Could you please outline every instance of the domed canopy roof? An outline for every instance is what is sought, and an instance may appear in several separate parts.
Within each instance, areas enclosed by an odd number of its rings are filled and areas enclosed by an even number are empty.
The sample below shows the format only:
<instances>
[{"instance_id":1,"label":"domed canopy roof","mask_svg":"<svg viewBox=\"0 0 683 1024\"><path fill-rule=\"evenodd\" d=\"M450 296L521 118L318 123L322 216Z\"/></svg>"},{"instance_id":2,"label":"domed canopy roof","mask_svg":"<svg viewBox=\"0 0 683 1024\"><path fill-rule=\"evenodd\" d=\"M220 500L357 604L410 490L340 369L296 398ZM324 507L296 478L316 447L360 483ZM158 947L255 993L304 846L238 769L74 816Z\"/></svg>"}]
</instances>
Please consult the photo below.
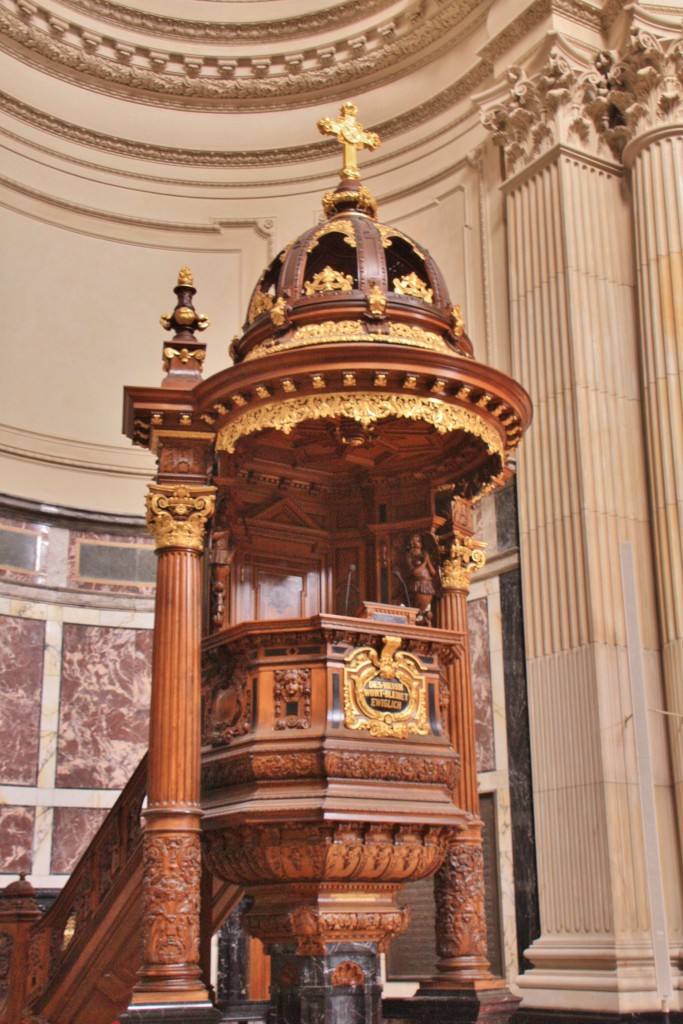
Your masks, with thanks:
<instances>
[{"instance_id":1,"label":"domed canopy roof","mask_svg":"<svg viewBox=\"0 0 683 1024\"><path fill-rule=\"evenodd\" d=\"M340 184L323 197L326 218L283 249L261 275L249 303L244 333L232 343L233 365L202 382L201 375L205 344L194 336L207 322L194 311L192 278L183 271L175 290L178 297L176 312L161 322L178 332L164 352L168 374L160 389L127 389L126 429L137 442L155 448L156 436L171 428L214 432L219 479L228 479L259 466L268 479L290 474L340 481L352 473L389 478L399 486L400 478L429 478L434 487L472 500L502 481L507 459L519 442L531 418L531 403L523 388L501 372L476 361L458 306L452 304L442 275L426 248L399 230L378 222L375 199L361 182L355 158L358 148L376 148L380 139L357 122L355 105L344 103L341 118L320 120L321 131L336 135L345 148Z\"/></svg>"},{"instance_id":2,"label":"domed canopy roof","mask_svg":"<svg viewBox=\"0 0 683 1024\"><path fill-rule=\"evenodd\" d=\"M264 271L251 296L243 335L230 350L236 362L311 344L329 344L347 341L399 344L468 356L472 354L458 307L452 305L443 276L427 250L399 230L377 221L377 205L368 188L359 182L352 149L365 145L374 148L380 143L375 133L366 133L355 118L356 106L345 102L340 120L323 119L319 124L323 131L336 133L340 125L359 142L345 143L345 162L339 186L325 194L322 205L327 218L284 248Z\"/></svg>"}]
</instances>

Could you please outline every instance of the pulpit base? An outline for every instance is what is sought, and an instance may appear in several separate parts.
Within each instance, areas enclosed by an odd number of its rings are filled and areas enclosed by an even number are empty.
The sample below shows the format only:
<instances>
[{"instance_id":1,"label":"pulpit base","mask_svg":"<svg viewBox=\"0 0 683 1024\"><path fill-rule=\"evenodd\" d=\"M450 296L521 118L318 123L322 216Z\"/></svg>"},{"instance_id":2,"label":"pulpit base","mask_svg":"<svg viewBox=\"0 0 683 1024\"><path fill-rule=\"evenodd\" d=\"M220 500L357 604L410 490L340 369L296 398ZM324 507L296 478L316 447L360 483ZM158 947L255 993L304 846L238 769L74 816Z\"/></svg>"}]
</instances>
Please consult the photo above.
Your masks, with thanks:
<instances>
[{"instance_id":1,"label":"pulpit base","mask_svg":"<svg viewBox=\"0 0 683 1024\"><path fill-rule=\"evenodd\" d=\"M267 1024L381 1024L381 986L378 981L378 957L377 944L370 942L342 942L327 944L324 954L298 955L294 944L275 944L269 947L272 959L271 978L271 1003Z\"/></svg>"},{"instance_id":2,"label":"pulpit base","mask_svg":"<svg viewBox=\"0 0 683 1024\"><path fill-rule=\"evenodd\" d=\"M127 1011L119 1016L118 1020L119 1024L220 1024L222 1017L221 1012L209 1002L202 1003L168 1004L139 1004L130 1006Z\"/></svg>"},{"instance_id":3,"label":"pulpit base","mask_svg":"<svg viewBox=\"0 0 683 1024\"><path fill-rule=\"evenodd\" d=\"M388 998L383 1001L383 1024L450 1024L508 1024L520 1004L520 999L514 996L504 985L492 988L490 981L487 988L482 990L471 989L422 991L410 999Z\"/></svg>"}]
</instances>

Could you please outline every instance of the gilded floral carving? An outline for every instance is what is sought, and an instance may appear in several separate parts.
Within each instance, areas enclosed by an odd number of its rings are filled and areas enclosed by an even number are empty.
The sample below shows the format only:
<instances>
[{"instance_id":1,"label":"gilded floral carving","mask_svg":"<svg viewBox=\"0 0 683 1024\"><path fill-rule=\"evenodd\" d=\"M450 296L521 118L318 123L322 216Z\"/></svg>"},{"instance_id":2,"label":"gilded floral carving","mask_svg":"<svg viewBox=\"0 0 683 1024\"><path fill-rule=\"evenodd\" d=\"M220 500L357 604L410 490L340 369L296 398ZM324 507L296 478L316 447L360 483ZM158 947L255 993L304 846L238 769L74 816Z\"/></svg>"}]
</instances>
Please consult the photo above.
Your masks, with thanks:
<instances>
[{"instance_id":1,"label":"gilded floral carving","mask_svg":"<svg viewBox=\"0 0 683 1024\"><path fill-rule=\"evenodd\" d=\"M172 547L185 547L199 552L203 551L206 525L214 510L215 496L215 487L200 487L149 485L147 500L147 524L155 539L157 550Z\"/></svg>"}]
</instances>

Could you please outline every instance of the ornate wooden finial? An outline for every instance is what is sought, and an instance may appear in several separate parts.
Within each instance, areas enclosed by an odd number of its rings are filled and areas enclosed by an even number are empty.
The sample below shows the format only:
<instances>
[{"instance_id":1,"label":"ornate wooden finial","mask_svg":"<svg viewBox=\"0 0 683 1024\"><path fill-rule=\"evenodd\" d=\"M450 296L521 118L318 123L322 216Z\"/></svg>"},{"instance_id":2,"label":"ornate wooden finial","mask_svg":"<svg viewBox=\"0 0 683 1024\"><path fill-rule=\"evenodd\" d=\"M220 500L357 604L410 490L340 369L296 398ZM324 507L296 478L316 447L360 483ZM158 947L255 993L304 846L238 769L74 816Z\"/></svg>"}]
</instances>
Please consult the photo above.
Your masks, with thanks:
<instances>
[{"instance_id":1,"label":"ornate wooden finial","mask_svg":"<svg viewBox=\"0 0 683 1024\"><path fill-rule=\"evenodd\" d=\"M192 271L185 266L180 269L178 276L178 283L174 290L177 297L177 304L172 314L163 314L160 318L160 323L165 330L176 332L170 345L165 346L163 352L164 361L162 366L168 375L161 384L166 387L192 387L201 376L206 346L195 339L195 331L202 331L211 325L207 316L197 313L192 302L195 291Z\"/></svg>"},{"instance_id":2,"label":"ornate wooden finial","mask_svg":"<svg viewBox=\"0 0 683 1024\"><path fill-rule=\"evenodd\" d=\"M361 149L375 150L381 143L378 134L374 132L366 132L361 123L357 121L356 116L358 112L357 107L351 101L345 101L341 107L341 117L335 120L327 117L318 120L318 128L322 134L335 136L343 147L343 156L344 164L340 174L341 179L359 180L360 176L357 161L357 152Z\"/></svg>"}]
</instances>

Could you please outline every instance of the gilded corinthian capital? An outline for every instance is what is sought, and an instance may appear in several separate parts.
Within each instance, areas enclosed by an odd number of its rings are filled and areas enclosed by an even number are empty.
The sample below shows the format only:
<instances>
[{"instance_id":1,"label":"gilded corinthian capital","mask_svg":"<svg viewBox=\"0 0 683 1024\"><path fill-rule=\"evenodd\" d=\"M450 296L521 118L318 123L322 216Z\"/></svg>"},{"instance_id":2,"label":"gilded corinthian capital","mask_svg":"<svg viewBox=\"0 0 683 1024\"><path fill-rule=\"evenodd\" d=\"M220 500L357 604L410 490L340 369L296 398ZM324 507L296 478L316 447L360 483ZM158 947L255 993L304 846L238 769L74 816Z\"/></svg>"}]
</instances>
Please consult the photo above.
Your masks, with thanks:
<instances>
[{"instance_id":1,"label":"gilded corinthian capital","mask_svg":"<svg viewBox=\"0 0 683 1024\"><path fill-rule=\"evenodd\" d=\"M466 534L455 533L450 544L450 549L441 565L441 582L444 590L469 590L471 574L476 570L482 568L486 561L485 544Z\"/></svg>"},{"instance_id":2,"label":"gilded corinthian capital","mask_svg":"<svg viewBox=\"0 0 683 1024\"><path fill-rule=\"evenodd\" d=\"M168 486L151 484L146 499L147 512L146 517L147 525L155 539L157 550L172 547L182 547L201 552L204 546L206 523L213 513L215 504L215 487Z\"/></svg>"}]
</instances>

